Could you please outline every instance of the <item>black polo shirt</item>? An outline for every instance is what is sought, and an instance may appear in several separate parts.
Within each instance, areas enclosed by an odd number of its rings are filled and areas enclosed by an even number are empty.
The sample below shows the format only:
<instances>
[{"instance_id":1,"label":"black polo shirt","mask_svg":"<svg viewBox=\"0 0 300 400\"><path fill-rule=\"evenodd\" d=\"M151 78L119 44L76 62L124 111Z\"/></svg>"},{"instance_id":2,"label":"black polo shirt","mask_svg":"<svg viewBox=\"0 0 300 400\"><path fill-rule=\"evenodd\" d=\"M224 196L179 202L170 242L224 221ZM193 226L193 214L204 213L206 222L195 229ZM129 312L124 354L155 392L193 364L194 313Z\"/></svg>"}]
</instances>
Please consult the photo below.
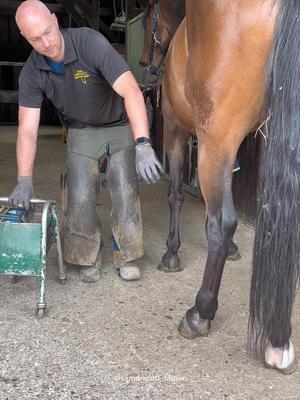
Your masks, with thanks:
<instances>
[{"instance_id":1,"label":"black polo shirt","mask_svg":"<svg viewBox=\"0 0 300 400\"><path fill-rule=\"evenodd\" d=\"M22 69L19 79L19 105L32 108L40 108L45 95L60 112L69 126L76 125L75 122L96 126L110 126L128 123L123 98L114 91L111 86L120 75L129 70L127 63L112 47L102 34L90 28L61 29L65 44L64 71L61 75L52 71L45 58L34 50L32 52Z\"/></svg>"}]
</instances>

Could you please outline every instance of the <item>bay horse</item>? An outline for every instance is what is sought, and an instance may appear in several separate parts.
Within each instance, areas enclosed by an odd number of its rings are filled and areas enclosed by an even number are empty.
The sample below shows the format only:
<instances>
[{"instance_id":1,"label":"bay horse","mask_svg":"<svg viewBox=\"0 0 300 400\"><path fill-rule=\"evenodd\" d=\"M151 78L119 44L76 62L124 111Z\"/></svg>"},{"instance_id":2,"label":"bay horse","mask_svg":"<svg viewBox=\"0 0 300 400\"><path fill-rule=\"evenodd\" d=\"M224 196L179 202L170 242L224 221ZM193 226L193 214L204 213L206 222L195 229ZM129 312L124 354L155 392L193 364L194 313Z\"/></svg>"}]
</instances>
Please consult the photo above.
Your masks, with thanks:
<instances>
[{"instance_id":1,"label":"bay horse","mask_svg":"<svg viewBox=\"0 0 300 400\"><path fill-rule=\"evenodd\" d=\"M189 339L207 335L218 308L218 295L226 257L237 223L231 190L232 170L238 148L247 134L259 128L264 131L264 141L261 147L257 213L253 253L253 267L250 293L249 344L264 360L265 365L286 374L294 372L297 366L291 335L291 313L299 281L300 253L300 82L299 78L300 56L298 49L300 42L300 0L221 0L186 0L186 17L179 26L171 42L165 61L162 95L162 104L164 120L164 144L167 151L170 168L171 182L168 195L171 212L178 217L183 198L182 173L187 138L190 132L195 132L198 140L198 167L199 181L207 212L206 231L208 243L208 252L202 284L196 297L194 306L188 310L179 325L179 333ZM163 257L161 264L164 270L174 271L178 269L178 251L180 244L178 225L171 218L170 231L167 243L167 252ZM167 0L148 0L148 19L153 17L159 3L161 13ZM174 5L178 0L168 1ZM157 37L160 28L157 24Z\"/></svg>"}]
</instances>

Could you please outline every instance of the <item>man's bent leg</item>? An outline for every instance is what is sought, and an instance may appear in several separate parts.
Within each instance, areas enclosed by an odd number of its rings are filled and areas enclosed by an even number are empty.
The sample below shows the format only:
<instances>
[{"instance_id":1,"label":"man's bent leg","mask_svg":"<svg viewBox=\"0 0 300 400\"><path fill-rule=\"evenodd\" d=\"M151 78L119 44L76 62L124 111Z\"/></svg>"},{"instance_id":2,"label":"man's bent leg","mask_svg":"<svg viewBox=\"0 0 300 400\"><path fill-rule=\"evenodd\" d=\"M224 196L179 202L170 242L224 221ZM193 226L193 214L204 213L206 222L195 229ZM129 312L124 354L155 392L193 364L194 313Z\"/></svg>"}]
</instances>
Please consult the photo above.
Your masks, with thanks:
<instances>
[{"instance_id":1,"label":"man's bent leg","mask_svg":"<svg viewBox=\"0 0 300 400\"><path fill-rule=\"evenodd\" d=\"M122 277L127 280L139 279L141 275L139 267L130 262L143 256L143 236L141 215L140 202L138 190L138 182L135 167L135 150L131 147L117 152L112 155L110 162L108 174L108 183L112 201L111 222L112 229L115 241L119 249L114 255L115 263L119 270Z\"/></svg>"},{"instance_id":2,"label":"man's bent leg","mask_svg":"<svg viewBox=\"0 0 300 400\"><path fill-rule=\"evenodd\" d=\"M64 249L64 258L68 263L91 267L82 270L80 276L83 281L90 282L94 282L99 279L99 265L100 261L99 257L100 231L100 222L96 210L97 185L99 177L97 161L94 159L68 152L67 169L67 205L65 226Z\"/></svg>"}]
</instances>

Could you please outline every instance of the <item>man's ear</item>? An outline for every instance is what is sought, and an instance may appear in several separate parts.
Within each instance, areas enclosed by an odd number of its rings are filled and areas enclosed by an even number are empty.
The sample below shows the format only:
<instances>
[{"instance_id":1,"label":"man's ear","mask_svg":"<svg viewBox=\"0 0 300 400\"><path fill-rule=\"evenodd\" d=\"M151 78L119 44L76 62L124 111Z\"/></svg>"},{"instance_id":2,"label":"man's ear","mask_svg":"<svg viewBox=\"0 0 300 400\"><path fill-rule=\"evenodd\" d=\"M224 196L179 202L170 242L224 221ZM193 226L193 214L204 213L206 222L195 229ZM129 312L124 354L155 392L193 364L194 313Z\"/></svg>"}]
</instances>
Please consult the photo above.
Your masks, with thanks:
<instances>
[{"instance_id":1,"label":"man's ear","mask_svg":"<svg viewBox=\"0 0 300 400\"><path fill-rule=\"evenodd\" d=\"M52 13L51 16L53 19L56 25L58 26L58 22L57 17L55 13Z\"/></svg>"}]
</instances>

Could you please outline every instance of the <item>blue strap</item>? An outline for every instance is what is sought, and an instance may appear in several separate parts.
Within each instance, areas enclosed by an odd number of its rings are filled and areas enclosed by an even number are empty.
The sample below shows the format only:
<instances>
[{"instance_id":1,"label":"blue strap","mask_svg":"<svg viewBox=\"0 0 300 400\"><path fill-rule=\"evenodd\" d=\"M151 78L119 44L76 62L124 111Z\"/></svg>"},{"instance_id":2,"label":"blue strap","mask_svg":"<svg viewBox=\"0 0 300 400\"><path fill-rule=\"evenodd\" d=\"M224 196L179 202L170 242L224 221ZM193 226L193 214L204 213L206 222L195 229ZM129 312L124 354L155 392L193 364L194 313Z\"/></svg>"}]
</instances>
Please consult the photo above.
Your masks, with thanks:
<instances>
[{"instance_id":1,"label":"blue strap","mask_svg":"<svg viewBox=\"0 0 300 400\"><path fill-rule=\"evenodd\" d=\"M45 58L52 71L56 73L61 74L64 72L64 63L63 61L59 62L56 62L46 57Z\"/></svg>"},{"instance_id":2,"label":"blue strap","mask_svg":"<svg viewBox=\"0 0 300 400\"><path fill-rule=\"evenodd\" d=\"M104 247L104 243L101 239L99 247L99 252L102 253Z\"/></svg>"}]
</instances>

